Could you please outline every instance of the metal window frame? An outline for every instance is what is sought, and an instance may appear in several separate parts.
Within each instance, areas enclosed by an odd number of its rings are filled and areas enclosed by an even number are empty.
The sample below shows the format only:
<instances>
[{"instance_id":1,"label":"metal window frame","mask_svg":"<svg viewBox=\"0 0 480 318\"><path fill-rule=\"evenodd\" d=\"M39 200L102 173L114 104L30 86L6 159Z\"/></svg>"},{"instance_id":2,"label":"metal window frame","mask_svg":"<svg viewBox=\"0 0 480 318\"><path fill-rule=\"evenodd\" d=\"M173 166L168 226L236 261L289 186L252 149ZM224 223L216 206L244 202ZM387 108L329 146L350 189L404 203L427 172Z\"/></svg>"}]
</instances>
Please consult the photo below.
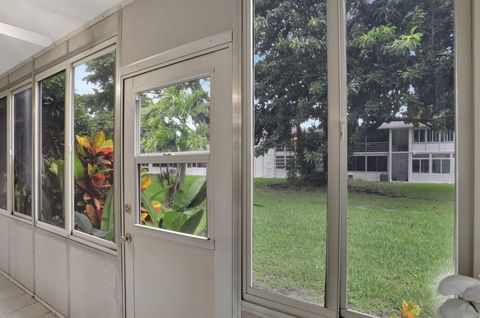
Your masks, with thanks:
<instances>
[{"instance_id":1,"label":"metal window frame","mask_svg":"<svg viewBox=\"0 0 480 318\"><path fill-rule=\"evenodd\" d=\"M346 190L347 180L347 156L340 156L347 150L346 129L346 61L345 5L344 1L327 0L327 31L328 103L329 107L328 118L329 135L328 150L329 165L328 172L331 177L328 182L327 216L326 267L325 293L324 306L315 305L263 290L253 288L251 275L252 269L252 249L253 177L253 158L252 154L253 144L253 58L253 1L245 1L243 9L244 35L243 39L244 73L244 129L243 136L244 140L243 185L244 192L243 199L243 227L242 231L243 281L242 293L244 302L242 306L247 306L251 308L266 307L273 317L282 317L286 314L301 317L338 317L341 299L340 295L341 285L340 276L341 260L340 247L344 245L341 224L341 211L346 209L346 202L341 202L341 197L346 196L346 191L342 195L342 189Z\"/></svg>"},{"instance_id":2,"label":"metal window frame","mask_svg":"<svg viewBox=\"0 0 480 318\"><path fill-rule=\"evenodd\" d=\"M69 187L64 187L63 195L64 201L64 213L65 227L61 228L40 220L40 212L41 206L40 201L42 188L41 181L41 165L42 155L41 151L42 147L41 142L41 118L42 114L41 107L41 91L40 86L42 81L61 72L65 72L65 104L64 121L65 125L64 132L64 184L68 186L70 180L68 171L72 163L70 150L70 145L68 141L69 131L69 120L71 112L70 96L71 94L71 72L69 62L64 62L34 76L35 90L34 99L35 103L34 106L35 110L34 131L35 138L34 149L34 180L35 196L37 199L34 204L34 218L35 226L62 236L66 236L69 232L71 222L72 218L70 208L70 191Z\"/></svg>"},{"instance_id":3,"label":"metal window frame","mask_svg":"<svg viewBox=\"0 0 480 318\"><path fill-rule=\"evenodd\" d=\"M117 252L120 234L115 224L115 236L113 241L109 241L83 232L75 229L73 220L74 206L74 186L73 163L75 115L75 105L74 101L75 87L75 67L100 57L111 53L115 53L114 74L115 87L113 113L114 111L114 149L115 153L120 154L122 150L121 141L122 132L120 131L121 127L120 104L121 103L118 91L119 82L118 53L120 49L116 36L76 55L68 60L70 70L69 85L70 89L69 100L70 110L68 126L68 150L70 163L66 172L68 175L68 189L70 216L70 226L68 229L70 236L81 242L88 242L90 246L110 249ZM121 155L116 156L114 166L114 192L113 207L115 212L120 208L119 200L121 188L120 172L122 168L121 159ZM116 225L118 222L119 214L114 212Z\"/></svg>"},{"instance_id":4,"label":"metal window frame","mask_svg":"<svg viewBox=\"0 0 480 318\"><path fill-rule=\"evenodd\" d=\"M211 124L209 124L209 142L210 146L209 150L168 152L170 151L154 153L142 153L140 146L141 141L140 126L140 106L137 101L134 116L135 127L134 145L134 155L133 155L135 174L139 176L139 165L144 164L156 164L201 163L207 165L206 172L207 184L213 184L213 177L210 168L211 162L210 155L216 139L212 130ZM207 187L207 230L206 237L191 235L180 232L159 228L153 228L140 224L140 214L135 213L135 225L152 232L161 235L166 239L171 239L180 241L195 246L213 249L215 238L215 222L213 205L209 203L209 198L213 198L212 187ZM193 70L185 74L177 74L174 79L169 78L153 82L149 82L144 85L136 86L132 93L136 95L152 89L164 88L194 80L198 80L206 78L210 79L210 105L215 105L215 85L211 85L215 80L215 70L209 67ZM138 201L140 197L139 190L139 179L134 181L136 184L136 193L135 195ZM214 110L209 107L209 118Z\"/></svg>"},{"instance_id":5,"label":"metal window frame","mask_svg":"<svg viewBox=\"0 0 480 318\"><path fill-rule=\"evenodd\" d=\"M0 99L5 98L6 102L7 112L6 129L7 146L6 148L8 152L2 155L6 156L7 172L7 203L6 210L0 208L0 215L10 216L12 213L12 192L11 181L13 176L12 171L13 171L12 166L13 165L12 156L11 146L12 128L11 129L12 122L10 118L12 112L11 107L11 97L10 92L5 92L0 95Z\"/></svg>"},{"instance_id":6,"label":"metal window frame","mask_svg":"<svg viewBox=\"0 0 480 318\"><path fill-rule=\"evenodd\" d=\"M34 220L36 196L35 195L35 184L34 179L35 169L34 171L35 162L34 158L35 154L35 131L34 126L36 114L35 113L35 102L34 98L35 92L35 88L32 82L31 77L10 89L10 112L11 110L10 118L11 124L10 128L11 138L10 140L11 144L10 152L11 150L11 180L9 184L11 188L11 197L12 201L11 205L12 217L18 220L29 224L33 224ZM17 94L29 89L31 90L31 98L32 122L31 121L32 129L32 138L31 142L32 148L32 170L31 190L32 194L31 205L31 214L30 216L15 210L14 197L14 157L14 122L15 106L14 99Z\"/></svg>"}]
</instances>

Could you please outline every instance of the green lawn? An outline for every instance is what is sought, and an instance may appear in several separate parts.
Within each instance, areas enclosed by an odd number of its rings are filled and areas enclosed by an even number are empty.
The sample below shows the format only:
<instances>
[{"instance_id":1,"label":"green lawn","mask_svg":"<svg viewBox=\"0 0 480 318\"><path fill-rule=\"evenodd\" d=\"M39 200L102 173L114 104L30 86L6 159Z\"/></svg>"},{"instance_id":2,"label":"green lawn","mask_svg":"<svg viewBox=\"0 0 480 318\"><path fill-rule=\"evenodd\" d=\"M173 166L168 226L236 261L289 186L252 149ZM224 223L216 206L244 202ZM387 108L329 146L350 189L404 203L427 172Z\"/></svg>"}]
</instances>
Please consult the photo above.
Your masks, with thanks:
<instances>
[{"instance_id":1,"label":"green lawn","mask_svg":"<svg viewBox=\"0 0 480 318\"><path fill-rule=\"evenodd\" d=\"M384 317L396 312L403 299L413 300L422 307L421 317L434 317L435 308L442 301L435 291L438 281L453 270L454 189L452 185L428 184L351 182L350 187L348 217L348 302L350 307L356 310ZM254 244L253 256L254 274L254 285L283 294L316 303L322 303L325 277L325 243L326 193L324 189L293 190L283 185L283 179L257 179L255 183Z\"/></svg>"}]
</instances>

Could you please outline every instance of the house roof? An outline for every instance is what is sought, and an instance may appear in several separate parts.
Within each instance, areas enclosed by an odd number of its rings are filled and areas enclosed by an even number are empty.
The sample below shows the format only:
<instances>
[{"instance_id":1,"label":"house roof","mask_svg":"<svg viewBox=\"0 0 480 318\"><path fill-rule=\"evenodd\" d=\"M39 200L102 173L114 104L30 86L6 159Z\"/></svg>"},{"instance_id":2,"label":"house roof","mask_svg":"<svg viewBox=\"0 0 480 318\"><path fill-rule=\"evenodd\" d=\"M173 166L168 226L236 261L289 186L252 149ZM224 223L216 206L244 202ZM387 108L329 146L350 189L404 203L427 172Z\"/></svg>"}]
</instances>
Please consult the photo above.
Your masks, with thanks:
<instances>
[{"instance_id":1,"label":"house roof","mask_svg":"<svg viewBox=\"0 0 480 318\"><path fill-rule=\"evenodd\" d=\"M378 126L378 129L396 129L405 128L422 127L426 127L426 125L422 124L415 125L411 123L406 123L403 121L392 121L390 122L381 124L379 128Z\"/></svg>"}]
</instances>

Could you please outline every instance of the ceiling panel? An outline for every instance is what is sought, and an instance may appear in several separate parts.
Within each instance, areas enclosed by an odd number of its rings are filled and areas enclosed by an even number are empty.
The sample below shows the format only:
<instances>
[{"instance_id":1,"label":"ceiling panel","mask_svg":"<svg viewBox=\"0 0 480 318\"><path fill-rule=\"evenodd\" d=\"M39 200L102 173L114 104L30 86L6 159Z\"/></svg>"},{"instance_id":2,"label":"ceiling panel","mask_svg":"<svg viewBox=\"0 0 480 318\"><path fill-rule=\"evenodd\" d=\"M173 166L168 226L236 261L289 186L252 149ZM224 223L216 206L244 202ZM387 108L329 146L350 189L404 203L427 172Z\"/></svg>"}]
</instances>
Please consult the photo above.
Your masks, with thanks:
<instances>
[{"instance_id":1,"label":"ceiling panel","mask_svg":"<svg viewBox=\"0 0 480 318\"><path fill-rule=\"evenodd\" d=\"M6 0L0 0L0 22L8 24L48 36L53 42L67 35L107 10L124 1L120 0ZM32 44L25 41L9 37L4 35L0 35L0 75L45 47Z\"/></svg>"}]
</instances>

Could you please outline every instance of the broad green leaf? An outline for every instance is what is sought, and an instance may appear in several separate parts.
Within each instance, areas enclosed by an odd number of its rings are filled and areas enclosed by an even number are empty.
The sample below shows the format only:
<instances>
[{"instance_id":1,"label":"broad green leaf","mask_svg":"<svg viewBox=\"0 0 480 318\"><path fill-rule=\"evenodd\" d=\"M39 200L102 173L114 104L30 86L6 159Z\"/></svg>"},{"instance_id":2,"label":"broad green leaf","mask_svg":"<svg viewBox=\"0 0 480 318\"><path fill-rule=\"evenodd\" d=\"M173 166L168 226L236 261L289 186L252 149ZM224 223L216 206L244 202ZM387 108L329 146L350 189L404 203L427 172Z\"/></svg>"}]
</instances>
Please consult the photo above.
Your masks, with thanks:
<instances>
[{"instance_id":1,"label":"broad green leaf","mask_svg":"<svg viewBox=\"0 0 480 318\"><path fill-rule=\"evenodd\" d=\"M74 175L75 179L80 180L84 179L85 177L84 165L77 155L75 155L74 158Z\"/></svg>"},{"instance_id":2,"label":"broad green leaf","mask_svg":"<svg viewBox=\"0 0 480 318\"><path fill-rule=\"evenodd\" d=\"M172 211L165 213L163 220L163 227L166 229L174 231L179 231L186 221L187 221L188 217L184 214L180 212L176 211Z\"/></svg>"},{"instance_id":3,"label":"broad green leaf","mask_svg":"<svg viewBox=\"0 0 480 318\"><path fill-rule=\"evenodd\" d=\"M206 177L200 177L191 184L187 190L182 189L176 194L173 200L173 206L175 209L182 210L186 209L197 197L202 192L206 189ZM206 190L205 194L206 196Z\"/></svg>"},{"instance_id":4,"label":"broad green leaf","mask_svg":"<svg viewBox=\"0 0 480 318\"><path fill-rule=\"evenodd\" d=\"M201 209L197 211L184 223L180 229L180 232L190 234L194 234L196 233L198 228L201 223L204 213L205 215L205 209Z\"/></svg>"},{"instance_id":5,"label":"broad green leaf","mask_svg":"<svg viewBox=\"0 0 480 318\"><path fill-rule=\"evenodd\" d=\"M107 233L105 237L108 241L113 241L114 237L114 230L115 226L114 217L114 207L113 200L114 190L114 186L110 187L110 188L104 203L102 215L101 230L106 232Z\"/></svg>"}]
</instances>

